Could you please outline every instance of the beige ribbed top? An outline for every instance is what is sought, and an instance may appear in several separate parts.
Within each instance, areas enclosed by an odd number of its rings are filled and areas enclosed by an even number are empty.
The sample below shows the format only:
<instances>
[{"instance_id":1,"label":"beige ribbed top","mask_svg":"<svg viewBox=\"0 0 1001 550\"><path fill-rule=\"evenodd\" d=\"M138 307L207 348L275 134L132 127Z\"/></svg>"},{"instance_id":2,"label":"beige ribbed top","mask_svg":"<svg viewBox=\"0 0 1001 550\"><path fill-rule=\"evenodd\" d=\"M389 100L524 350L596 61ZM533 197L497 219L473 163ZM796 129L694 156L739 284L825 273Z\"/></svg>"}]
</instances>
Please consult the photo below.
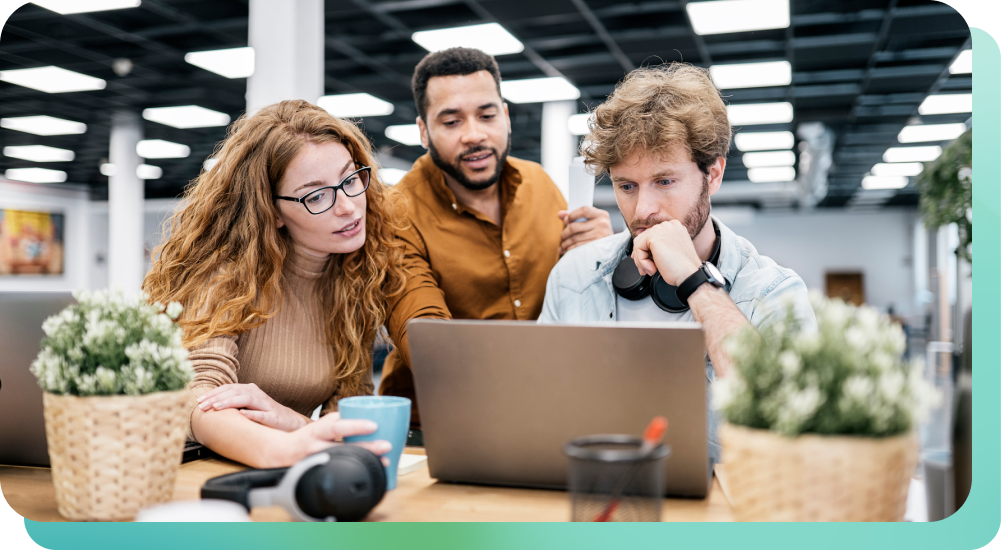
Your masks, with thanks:
<instances>
[{"instance_id":1,"label":"beige ribbed top","mask_svg":"<svg viewBox=\"0 0 1001 550\"><path fill-rule=\"evenodd\" d=\"M189 403L192 413L196 403L195 398L220 385L253 383L279 403L308 417L318 405L323 405L321 415L336 410L339 389L335 374L335 350L329 345L324 330L325 314L315 296L315 290L329 258L318 258L295 251L286 261L282 291L283 301L277 314L262 325L238 336L214 337L189 351L194 370L194 377L190 385L193 396ZM370 370L361 389L363 394L373 394L374 387ZM193 439L189 424L189 438Z\"/></svg>"}]
</instances>

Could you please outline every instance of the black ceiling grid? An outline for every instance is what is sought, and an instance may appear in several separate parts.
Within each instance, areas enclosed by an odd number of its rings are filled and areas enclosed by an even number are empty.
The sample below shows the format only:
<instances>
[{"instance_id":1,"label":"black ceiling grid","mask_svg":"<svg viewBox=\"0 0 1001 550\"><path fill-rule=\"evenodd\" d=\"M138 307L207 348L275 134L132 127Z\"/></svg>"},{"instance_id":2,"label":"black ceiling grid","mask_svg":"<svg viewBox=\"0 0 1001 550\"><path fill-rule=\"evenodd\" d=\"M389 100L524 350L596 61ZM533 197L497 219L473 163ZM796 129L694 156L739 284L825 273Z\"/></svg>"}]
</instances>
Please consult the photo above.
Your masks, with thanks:
<instances>
[{"instance_id":1,"label":"black ceiling grid","mask_svg":"<svg viewBox=\"0 0 1001 550\"><path fill-rule=\"evenodd\" d=\"M820 207L843 207L860 189L861 180L907 123L966 122L970 114L918 116L917 107L928 93L971 93L971 75L949 75L948 66L971 38L967 24L952 8L931 0L790 0L791 27L782 29L700 36L694 33L684 8L688 0L619 1L615 0L326 0L325 93L367 92L395 104L394 114L360 121L379 150L406 160L415 160L424 149L394 142L383 135L387 125L414 123L416 112L408 84L413 68L426 52L410 39L411 32L497 21L526 45L525 52L497 57L506 80L563 75L581 90L580 111L599 104L631 67L683 60L698 65L787 59L792 63L793 79L790 86L725 90L728 103L788 101L796 108L793 123L751 127L747 130L795 130L797 123L822 121L836 133L836 143L827 196ZM245 109L246 79L227 79L184 62L186 52L247 46L248 0L143 0L139 8L63 16L27 3L12 16L0 34L0 70L54 65L107 80L106 90L52 95L0 81L0 117L46 114L87 123L88 133L77 136L37 136L0 128L0 145L42 144L74 150L77 159L69 163L37 163L0 156L0 169L37 166L66 170L69 182L89 186L97 197L106 195L107 181L98 168L107 157L111 111L193 104L227 113L235 120ZM189 158L150 160L165 171L160 179L146 181L147 197L177 197L225 134L225 128L179 129L145 121L145 137L180 142L192 148ZM511 104L513 156L540 160L541 104ZM725 174L731 185L741 185L748 177L739 152L734 147ZM889 198L887 205L915 205L917 198L911 185ZM116 76L111 65L118 58L130 59L135 67L125 76Z\"/></svg>"}]
</instances>

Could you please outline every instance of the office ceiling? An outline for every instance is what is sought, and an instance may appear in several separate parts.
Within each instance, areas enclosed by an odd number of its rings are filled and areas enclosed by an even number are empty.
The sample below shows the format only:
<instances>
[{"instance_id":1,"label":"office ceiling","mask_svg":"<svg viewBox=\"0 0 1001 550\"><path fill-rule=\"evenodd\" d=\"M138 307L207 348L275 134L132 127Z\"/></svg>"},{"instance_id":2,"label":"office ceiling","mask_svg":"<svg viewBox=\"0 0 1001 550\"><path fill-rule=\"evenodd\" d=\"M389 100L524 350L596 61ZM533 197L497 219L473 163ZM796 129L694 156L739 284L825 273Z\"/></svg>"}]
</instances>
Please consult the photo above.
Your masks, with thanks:
<instances>
[{"instance_id":1,"label":"office ceiling","mask_svg":"<svg viewBox=\"0 0 1001 550\"><path fill-rule=\"evenodd\" d=\"M393 115L364 119L363 127L383 153L412 162L424 149L400 144L383 136L386 125L413 123L416 113L408 84L413 68L426 52L409 38L414 31L497 21L526 45L524 52L497 57L504 79L563 75L581 90L580 112L601 102L627 71L640 65L681 60L707 67L719 63L785 59L792 63L792 85L724 91L731 104L789 100L796 113L790 124L755 126L754 130L794 130L799 123L820 121L837 136L827 193L818 207L842 207L861 196L861 179L896 140L899 130L918 115L918 106L928 93L970 93L972 75L950 75L948 67L957 54L971 43L968 25L951 7L929 0L791 0L791 25L786 29L699 36L692 31L682 0L626 2L611 0L400 0L394 1L326 0L325 93L367 92L395 104ZM0 169L35 166L66 170L69 183L88 185L96 197L106 195L107 179L98 169L107 157L111 111L194 104L239 117L245 106L246 79L228 79L184 62L186 52L247 46L248 0L143 0L138 8L62 16L28 3L13 14L0 34L0 70L53 65L107 80L107 88L99 91L50 94L0 81L0 117L48 115L87 123L88 132L75 136L39 136L0 128L0 145L40 144L74 150L77 158L70 163L38 163L0 156ZM164 170L161 178L145 182L147 197L176 197L223 137L225 128L177 129L145 120L145 137L183 143L192 148L189 158L149 160ZM540 158L541 104L511 105L514 156L536 160ZM912 180L907 188L885 194L877 203L886 206L917 204ZM750 184L736 148L728 161L726 180L734 186ZM921 116L923 123L966 122L970 114ZM118 77L111 66L119 58L130 59L134 69ZM770 206L755 199L741 199L754 207Z\"/></svg>"}]
</instances>

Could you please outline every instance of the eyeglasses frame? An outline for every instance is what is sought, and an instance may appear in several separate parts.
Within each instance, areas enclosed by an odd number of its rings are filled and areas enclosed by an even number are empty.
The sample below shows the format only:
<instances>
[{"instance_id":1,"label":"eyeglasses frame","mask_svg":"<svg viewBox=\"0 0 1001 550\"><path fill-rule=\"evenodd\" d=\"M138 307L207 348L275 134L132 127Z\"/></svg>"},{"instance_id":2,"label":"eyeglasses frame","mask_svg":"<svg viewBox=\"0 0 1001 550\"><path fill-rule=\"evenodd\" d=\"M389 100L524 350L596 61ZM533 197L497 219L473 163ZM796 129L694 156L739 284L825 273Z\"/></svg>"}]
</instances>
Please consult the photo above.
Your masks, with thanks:
<instances>
[{"instance_id":1,"label":"eyeglasses frame","mask_svg":"<svg viewBox=\"0 0 1001 550\"><path fill-rule=\"evenodd\" d=\"M338 189L347 197L351 198L359 196L365 193L371 184L372 179L370 166L363 166L348 175L340 181L340 183L334 186L328 186L315 189L298 198L277 195L273 195L273 199L278 200L283 200L300 203L311 215L318 215L330 210L336 203ZM305 203L305 199L311 195L327 189L333 190L333 199L330 206L319 212L312 212ZM348 180L363 171L368 171L368 179L364 189L355 195L350 195L343 187Z\"/></svg>"}]
</instances>

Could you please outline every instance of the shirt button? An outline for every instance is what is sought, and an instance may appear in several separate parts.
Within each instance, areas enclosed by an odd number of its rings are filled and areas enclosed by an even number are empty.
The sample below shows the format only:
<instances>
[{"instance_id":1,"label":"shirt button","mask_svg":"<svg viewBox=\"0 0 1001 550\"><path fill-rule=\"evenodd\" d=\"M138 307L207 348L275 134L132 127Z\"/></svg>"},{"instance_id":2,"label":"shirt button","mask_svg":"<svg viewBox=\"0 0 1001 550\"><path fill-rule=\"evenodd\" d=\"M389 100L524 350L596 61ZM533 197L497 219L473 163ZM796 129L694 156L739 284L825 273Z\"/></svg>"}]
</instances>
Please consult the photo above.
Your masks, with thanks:
<instances>
[{"instance_id":1,"label":"shirt button","mask_svg":"<svg viewBox=\"0 0 1001 550\"><path fill-rule=\"evenodd\" d=\"M453 209L453 210L457 210L457 205L456 203L452 203L452 205L451 205Z\"/></svg>"},{"instance_id":2,"label":"shirt button","mask_svg":"<svg viewBox=\"0 0 1001 550\"><path fill-rule=\"evenodd\" d=\"M504 250L504 256L508 258L511 256L510 251L508 250Z\"/></svg>"},{"instance_id":3,"label":"shirt button","mask_svg":"<svg viewBox=\"0 0 1001 550\"><path fill-rule=\"evenodd\" d=\"M520 300L515 300L514 303L515 307L521 307L521 303Z\"/></svg>"}]
</instances>

